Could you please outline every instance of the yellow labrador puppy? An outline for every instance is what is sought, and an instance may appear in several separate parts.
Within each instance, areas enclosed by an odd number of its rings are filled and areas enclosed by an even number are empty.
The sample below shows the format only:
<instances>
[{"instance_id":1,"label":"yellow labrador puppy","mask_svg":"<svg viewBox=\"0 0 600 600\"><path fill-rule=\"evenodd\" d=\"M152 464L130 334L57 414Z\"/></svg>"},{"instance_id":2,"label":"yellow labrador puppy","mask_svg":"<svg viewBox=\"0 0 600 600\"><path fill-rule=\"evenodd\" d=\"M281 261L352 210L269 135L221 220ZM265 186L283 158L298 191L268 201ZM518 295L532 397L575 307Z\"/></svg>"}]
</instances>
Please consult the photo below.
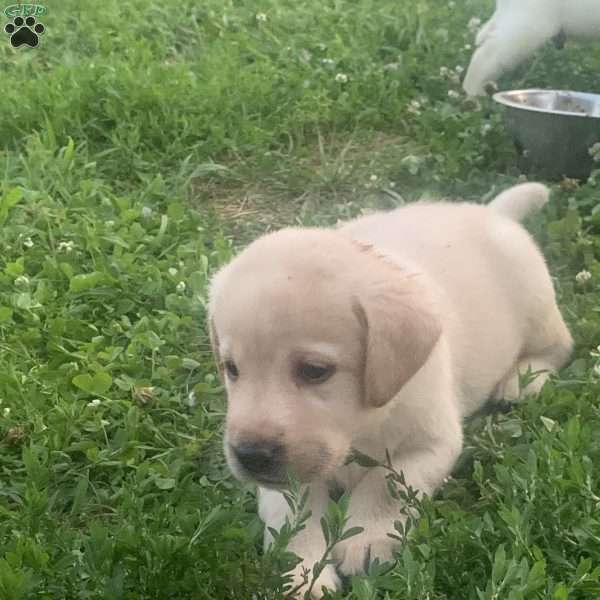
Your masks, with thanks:
<instances>
[{"instance_id":1,"label":"yellow labrador puppy","mask_svg":"<svg viewBox=\"0 0 600 600\"><path fill-rule=\"evenodd\" d=\"M395 470L403 472L408 484L429 495L449 475L462 447L461 421L492 397L516 400L521 393L537 393L548 376L568 361L573 341L557 307L553 285L542 254L519 220L548 201L548 190L542 184L528 183L504 191L487 206L465 203L417 203L389 212L362 217L336 229L290 228L259 238L214 277L210 295L210 328L215 354L225 379L228 398L225 451L231 469L238 479L255 481L259 487L259 514L269 528L280 528L291 511L280 491L291 471L308 488L311 517L290 548L305 561L297 569L310 568L322 557L325 546L320 524L333 482L350 493L350 526L364 527L364 531L333 550L339 567L326 566L313 592L319 598L322 587L338 588L339 575L362 571L367 556L390 559L397 542L388 535L400 517L398 503L389 498L383 470L344 464L352 447L381 461L389 450ZM519 390L519 374L529 369L540 374L525 390ZM267 529L265 543L272 541Z\"/></svg>"}]
</instances>

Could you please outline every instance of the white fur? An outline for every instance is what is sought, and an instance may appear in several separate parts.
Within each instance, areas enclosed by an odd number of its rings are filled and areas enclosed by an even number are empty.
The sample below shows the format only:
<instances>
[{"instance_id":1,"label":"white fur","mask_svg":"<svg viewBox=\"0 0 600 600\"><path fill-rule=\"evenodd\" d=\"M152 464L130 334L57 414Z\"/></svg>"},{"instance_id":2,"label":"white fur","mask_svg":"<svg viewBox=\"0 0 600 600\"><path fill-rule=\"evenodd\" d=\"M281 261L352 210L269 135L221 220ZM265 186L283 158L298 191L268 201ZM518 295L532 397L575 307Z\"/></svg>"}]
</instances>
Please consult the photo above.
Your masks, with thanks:
<instances>
[{"instance_id":1,"label":"white fur","mask_svg":"<svg viewBox=\"0 0 600 600\"><path fill-rule=\"evenodd\" d=\"M485 94L485 86L490 82L495 82L502 73L517 66L553 37L561 33L568 37L585 38L600 38L600 0L497 0L495 12L489 21L482 26L476 38L477 49L473 55L465 76L463 87L467 94L473 96Z\"/></svg>"},{"instance_id":2,"label":"white fur","mask_svg":"<svg viewBox=\"0 0 600 600\"><path fill-rule=\"evenodd\" d=\"M390 452L395 470L403 472L409 486L430 495L450 473L462 447L462 420L492 398L516 399L523 393L537 393L550 373L561 367L570 355L572 340L556 304L553 286L544 260L533 239L517 221L544 204L549 194L541 184L522 184L502 193L487 206L464 203L416 203L391 212L364 216L335 230L293 229L267 235L252 244L217 275L212 286L210 304L211 336L219 361L235 360L240 375L227 379L228 403L226 453L235 475L248 478L229 447L238 440L273 438L285 442L289 464L302 475L312 514L303 531L293 540L291 549L305 560L296 573L296 582L301 581L301 567L311 568L326 549L319 522L326 509L332 480L350 493L349 526L363 526L365 531L334 548L333 556L342 575L362 571L366 555L390 560L397 543L387 535L401 517L398 504L388 495L384 470L343 464L350 447L381 460ZM279 529L291 512L280 491L265 486L259 479L259 514L269 528ZM305 355L338 365L337 371L326 383L305 385L293 378L295 360ZM338 588L340 579L333 564L326 567L313 591L318 598L321 587ZM524 390L519 390L519 374L529 368L540 375ZM267 528L265 543L272 541Z\"/></svg>"}]
</instances>

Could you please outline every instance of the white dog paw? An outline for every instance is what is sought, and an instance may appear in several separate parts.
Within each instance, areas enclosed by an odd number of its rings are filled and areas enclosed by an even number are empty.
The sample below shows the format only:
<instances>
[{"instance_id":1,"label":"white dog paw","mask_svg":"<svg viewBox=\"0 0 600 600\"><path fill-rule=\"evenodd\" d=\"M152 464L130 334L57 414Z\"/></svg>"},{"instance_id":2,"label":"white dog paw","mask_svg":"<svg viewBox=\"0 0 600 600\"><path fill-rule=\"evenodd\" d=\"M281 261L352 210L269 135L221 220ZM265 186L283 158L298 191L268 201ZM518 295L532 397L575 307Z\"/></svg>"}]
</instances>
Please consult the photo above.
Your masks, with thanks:
<instances>
[{"instance_id":1,"label":"white dog paw","mask_svg":"<svg viewBox=\"0 0 600 600\"><path fill-rule=\"evenodd\" d=\"M368 536L362 534L341 543L337 549L337 556L341 561L339 568L340 572L345 575L351 575L363 573L368 564L377 558L381 562L393 561L393 553L397 545L396 541L387 536Z\"/></svg>"},{"instance_id":2,"label":"white dog paw","mask_svg":"<svg viewBox=\"0 0 600 600\"><path fill-rule=\"evenodd\" d=\"M338 590L341 586L341 582L333 565L330 564L325 566L312 586L310 594L310 598L317 600L323 598L325 594L323 588L333 591ZM303 563L294 570L293 578L292 589L298 588L294 596L298 600L304 599L311 585L313 577L310 571L305 578ZM314 564L314 561L308 564Z\"/></svg>"}]
</instances>

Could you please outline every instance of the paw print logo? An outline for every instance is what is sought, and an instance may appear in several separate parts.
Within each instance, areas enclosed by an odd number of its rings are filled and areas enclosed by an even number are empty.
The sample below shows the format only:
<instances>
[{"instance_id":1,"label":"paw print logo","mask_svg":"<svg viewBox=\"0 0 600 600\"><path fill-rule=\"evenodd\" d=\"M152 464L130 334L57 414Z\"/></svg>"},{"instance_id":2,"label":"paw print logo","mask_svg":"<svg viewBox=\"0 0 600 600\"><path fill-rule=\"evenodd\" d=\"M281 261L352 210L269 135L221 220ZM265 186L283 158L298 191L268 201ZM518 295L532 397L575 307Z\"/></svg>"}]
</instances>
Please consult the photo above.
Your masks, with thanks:
<instances>
[{"instance_id":1,"label":"paw print logo","mask_svg":"<svg viewBox=\"0 0 600 600\"><path fill-rule=\"evenodd\" d=\"M18 16L10 23L6 24L4 31L11 36L10 39L12 46L16 48L24 44L34 48L39 44L39 36L43 34L45 30L44 24L37 22L34 16L29 16L25 18Z\"/></svg>"}]
</instances>

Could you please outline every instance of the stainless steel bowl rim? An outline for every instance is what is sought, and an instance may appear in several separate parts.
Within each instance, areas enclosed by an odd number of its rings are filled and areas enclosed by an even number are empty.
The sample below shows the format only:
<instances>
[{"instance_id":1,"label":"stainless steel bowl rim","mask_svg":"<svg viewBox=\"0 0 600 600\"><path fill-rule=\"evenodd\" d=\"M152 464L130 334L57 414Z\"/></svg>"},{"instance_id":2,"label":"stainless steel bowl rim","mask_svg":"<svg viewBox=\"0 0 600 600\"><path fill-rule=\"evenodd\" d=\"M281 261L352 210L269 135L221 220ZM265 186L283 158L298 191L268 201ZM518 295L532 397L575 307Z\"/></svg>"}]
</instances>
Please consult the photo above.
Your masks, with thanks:
<instances>
[{"instance_id":1,"label":"stainless steel bowl rim","mask_svg":"<svg viewBox=\"0 0 600 600\"><path fill-rule=\"evenodd\" d=\"M600 115L584 114L568 111L539 108L510 100L510 95L544 93L566 94L576 96L581 96L592 99L600 103L600 95L586 92L578 92L570 90L558 90L535 88L529 89L512 90L495 93L492 97L494 101L510 108L520 109L526 111L536 112L551 115L559 115L587 119L600 119Z\"/></svg>"}]
</instances>

